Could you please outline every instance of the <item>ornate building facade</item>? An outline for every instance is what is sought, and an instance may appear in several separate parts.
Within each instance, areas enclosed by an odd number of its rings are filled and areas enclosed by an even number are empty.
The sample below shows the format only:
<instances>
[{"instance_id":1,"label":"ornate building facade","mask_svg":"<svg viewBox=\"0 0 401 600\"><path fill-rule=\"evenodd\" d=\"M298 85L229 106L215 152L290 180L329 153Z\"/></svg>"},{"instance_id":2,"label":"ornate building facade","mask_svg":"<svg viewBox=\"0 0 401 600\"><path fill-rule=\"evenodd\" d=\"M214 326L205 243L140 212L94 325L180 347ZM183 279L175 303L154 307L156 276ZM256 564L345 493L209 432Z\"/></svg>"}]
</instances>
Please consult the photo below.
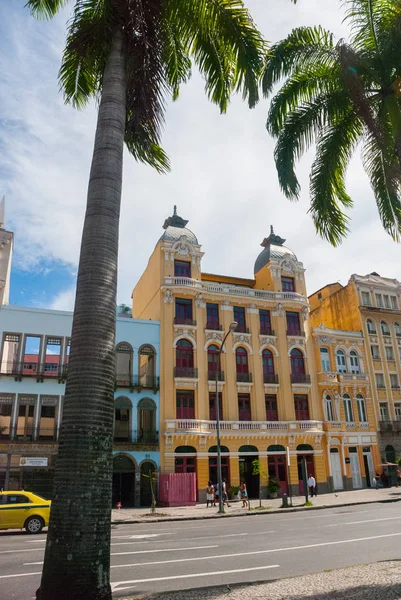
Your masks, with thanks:
<instances>
[{"instance_id":1,"label":"ornate building facade","mask_svg":"<svg viewBox=\"0 0 401 600\"><path fill-rule=\"evenodd\" d=\"M246 279L202 272L202 249L195 235L175 212L164 222L164 230L133 293L133 317L160 320L161 370L160 456L162 472L196 472L200 499L209 479L217 481L216 428L216 401L220 408L223 475L232 486L245 478L251 496L257 496L259 485L266 488L268 477L278 477L282 492L303 493L302 464L306 458L308 471L316 476L320 493L335 488L327 449L337 447L333 433L338 429L331 423L327 425L322 393L327 386L325 381L317 379L314 339L309 328L309 307L305 284L305 269L294 253L272 229L255 261L253 278ZM235 332L228 337L219 364L217 354L225 334L234 320L238 324ZM260 459L261 476L253 475L253 461ZM365 390L367 377L357 383ZM341 461L349 460L348 454L341 454ZM291 466L286 465L288 447ZM218 393L216 398L216 375L218 382ZM361 428L366 433L366 421Z\"/></svg>"},{"instance_id":2,"label":"ornate building facade","mask_svg":"<svg viewBox=\"0 0 401 600\"><path fill-rule=\"evenodd\" d=\"M366 351L366 372L369 377L374 414L380 444L381 462L394 462L401 454L401 388L400 384L401 370L401 283L395 279L382 277L376 272L363 276L353 274L345 287L338 283L328 285L310 296L311 312L310 318L313 325L324 325L338 329L344 329L361 333ZM332 359L339 366L342 356L337 356Z\"/></svg>"}]
</instances>

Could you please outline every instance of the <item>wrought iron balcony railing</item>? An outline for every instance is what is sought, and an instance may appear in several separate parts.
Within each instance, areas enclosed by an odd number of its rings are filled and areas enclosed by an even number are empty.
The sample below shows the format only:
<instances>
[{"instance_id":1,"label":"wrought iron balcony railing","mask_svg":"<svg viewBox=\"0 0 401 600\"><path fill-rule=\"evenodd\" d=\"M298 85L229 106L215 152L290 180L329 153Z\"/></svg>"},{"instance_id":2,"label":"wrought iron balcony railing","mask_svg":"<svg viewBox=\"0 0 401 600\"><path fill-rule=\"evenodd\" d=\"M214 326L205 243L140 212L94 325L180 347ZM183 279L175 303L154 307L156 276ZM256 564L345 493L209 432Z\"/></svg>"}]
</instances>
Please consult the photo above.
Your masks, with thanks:
<instances>
[{"instance_id":1,"label":"wrought iron balcony railing","mask_svg":"<svg viewBox=\"0 0 401 600\"><path fill-rule=\"evenodd\" d=\"M263 380L265 384L278 384L279 381L278 374L274 373L265 373L264 371L263 376Z\"/></svg>"},{"instance_id":2,"label":"wrought iron balcony railing","mask_svg":"<svg viewBox=\"0 0 401 600\"><path fill-rule=\"evenodd\" d=\"M272 326L267 326L261 325L260 328L260 335L264 335L275 336L275 331L270 327Z\"/></svg>"},{"instance_id":3,"label":"wrought iron balcony railing","mask_svg":"<svg viewBox=\"0 0 401 600\"><path fill-rule=\"evenodd\" d=\"M247 373L237 372L236 374L236 378L237 382L253 383L252 382L252 373Z\"/></svg>"},{"instance_id":4,"label":"wrought iron balcony railing","mask_svg":"<svg viewBox=\"0 0 401 600\"><path fill-rule=\"evenodd\" d=\"M205 329L209 330L222 331L222 325L217 321L215 321L211 320L213 321L208 321L207 320Z\"/></svg>"},{"instance_id":5,"label":"wrought iron balcony railing","mask_svg":"<svg viewBox=\"0 0 401 600\"><path fill-rule=\"evenodd\" d=\"M311 383L311 379L309 374L293 373L291 373L291 383L304 383L309 384Z\"/></svg>"},{"instance_id":6,"label":"wrought iron balcony railing","mask_svg":"<svg viewBox=\"0 0 401 600\"><path fill-rule=\"evenodd\" d=\"M183 325L196 326L197 324L196 320L195 320L191 318L179 316L176 316L174 319L174 325Z\"/></svg>"},{"instance_id":7,"label":"wrought iron balcony railing","mask_svg":"<svg viewBox=\"0 0 401 600\"><path fill-rule=\"evenodd\" d=\"M216 373L217 375L217 379L222 382L225 381L225 376L223 371L217 371L209 370L208 373L208 381L215 381L216 379Z\"/></svg>"},{"instance_id":8,"label":"wrought iron balcony railing","mask_svg":"<svg viewBox=\"0 0 401 600\"><path fill-rule=\"evenodd\" d=\"M197 368L185 367L174 367L174 377L177 378L198 378L198 370Z\"/></svg>"}]
</instances>

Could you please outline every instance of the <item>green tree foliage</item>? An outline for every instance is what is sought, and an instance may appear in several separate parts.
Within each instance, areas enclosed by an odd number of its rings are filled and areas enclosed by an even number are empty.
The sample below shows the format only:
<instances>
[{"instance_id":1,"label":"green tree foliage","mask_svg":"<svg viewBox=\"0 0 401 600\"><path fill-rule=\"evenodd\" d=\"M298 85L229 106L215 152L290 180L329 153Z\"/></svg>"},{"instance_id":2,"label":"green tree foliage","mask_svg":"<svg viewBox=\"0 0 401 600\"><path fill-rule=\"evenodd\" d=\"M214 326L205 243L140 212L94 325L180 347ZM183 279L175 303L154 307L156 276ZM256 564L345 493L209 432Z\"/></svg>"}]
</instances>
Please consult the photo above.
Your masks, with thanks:
<instances>
[{"instance_id":1,"label":"green tree foliage","mask_svg":"<svg viewBox=\"0 0 401 600\"><path fill-rule=\"evenodd\" d=\"M293 201L299 198L300 187L295 171L295 163L315 142L316 154L310 173L310 209L317 231L336 247L349 232L347 211L352 205L352 200L347 193L345 183L346 169L357 146L361 143L363 164L370 181L383 227L396 241L400 241L401 223L400 183L401 177L401 0L345 0L346 20L350 26L351 34L349 44L342 39L336 42L332 34L320 27L302 27L294 29L286 38L273 46L266 62L262 80L263 93L267 96L272 95L275 84L282 82L281 88L273 95L266 128L277 140L274 154L280 186L286 196Z\"/></svg>"}]
</instances>

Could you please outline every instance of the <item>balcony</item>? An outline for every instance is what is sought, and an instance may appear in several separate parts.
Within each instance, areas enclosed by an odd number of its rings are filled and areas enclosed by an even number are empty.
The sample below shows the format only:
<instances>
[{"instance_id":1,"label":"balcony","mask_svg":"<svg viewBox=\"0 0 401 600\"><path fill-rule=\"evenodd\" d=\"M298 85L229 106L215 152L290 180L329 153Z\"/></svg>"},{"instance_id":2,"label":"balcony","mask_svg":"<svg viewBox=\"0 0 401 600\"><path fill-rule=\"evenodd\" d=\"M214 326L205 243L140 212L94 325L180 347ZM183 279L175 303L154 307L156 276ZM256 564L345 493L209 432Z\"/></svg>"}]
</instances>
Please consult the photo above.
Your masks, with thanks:
<instances>
[{"instance_id":1,"label":"balcony","mask_svg":"<svg viewBox=\"0 0 401 600\"><path fill-rule=\"evenodd\" d=\"M322 372L317 374L317 379L318 383L337 383L338 379L338 377L337 372Z\"/></svg>"},{"instance_id":2,"label":"balcony","mask_svg":"<svg viewBox=\"0 0 401 600\"><path fill-rule=\"evenodd\" d=\"M243 333L248 334L250 333L249 328L244 325L240 324L238 324L235 330L235 333Z\"/></svg>"},{"instance_id":3,"label":"balcony","mask_svg":"<svg viewBox=\"0 0 401 600\"><path fill-rule=\"evenodd\" d=\"M295 373L291 373L291 383L294 384L309 384L311 383L311 379L309 374Z\"/></svg>"},{"instance_id":4,"label":"balcony","mask_svg":"<svg viewBox=\"0 0 401 600\"><path fill-rule=\"evenodd\" d=\"M195 320L191 318L179 316L176 316L174 319L174 325L179 325L196 326L197 324L196 320Z\"/></svg>"},{"instance_id":5,"label":"balcony","mask_svg":"<svg viewBox=\"0 0 401 600\"><path fill-rule=\"evenodd\" d=\"M140 446L157 445L159 444L159 432L154 430L148 431L140 430L138 431L133 431L131 435L116 437L116 435L113 439L113 445L115 448L120 450L125 449L131 449L134 447L138 448Z\"/></svg>"},{"instance_id":6,"label":"balcony","mask_svg":"<svg viewBox=\"0 0 401 600\"><path fill-rule=\"evenodd\" d=\"M394 422L390 420L380 420L379 423L379 429L381 433L389 432L393 432L394 430L393 424L398 422ZM401 425L401 422L398 423Z\"/></svg>"},{"instance_id":7,"label":"balcony","mask_svg":"<svg viewBox=\"0 0 401 600\"><path fill-rule=\"evenodd\" d=\"M362 381L366 381L368 378L367 374L362 373L358 372L354 371L356 372L339 372L338 374L340 382L341 381L351 381L355 380Z\"/></svg>"},{"instance_id":8,"label":"balcony","mask_svg":"<svg viewBox=\"0 0 401 600\"><path fill-rule=\"evenodd\" d=\"M305 332L299 329L288 329L287 332L287 336L298 337L305 337Z\"/></svg>"},{"instance_id":9,"label":"balcony","mask_svg":"<svg viewBox=\"0 0 401 600\"><path fill-rule=\"evenodd\" d=\"M174 367L174 376L175 378L196 379L198 378L198 370L197 368L189 367Z\"/></svg>"},{"instance_id":10,"label":"balcony","mask_svg":"<svg viewBox=\"0 0 401 600\"><path fill-rule=\"evenodd\" d=\"M208 381L216 381L216 373L217 375L217 380L221 382L224 382L225 380L224 372L222 371L209 371L208 374Z\"/></svg>"},{"instance_id":11,"label":"balcony","mask_svg":"<svg viewBox=\"0 0 401 600\"><path fill-rule=\"evenodd\" d=\"M222 325L217 321L208 321L207 320L205 329L208 330L218 331L222 331Z\"/></svg>"},{"instance_id":12,"label":"balcony","mask_svg":"<svg viewBox=\"0 0 401 600\"><path fill-rule=\"evenodd\" d=\"M133 377L133 384L134 388L141 389L151 389L155 391L159 390L160 384L159 377L153 376L149 376L145 375L141 376L138 375Z\"/></svg>"},{"instance_id":13,"label":"balcony","mask_svg":"<svg viewBox=\"0 0 401 600\"><path fill-rule=\"evenodd\" d=\"M58 440L58 433L56 426L52 427L42 427L34 428L32 425L27 427L18 427L13 430L9 429L9 433L3 432L1 439L7 439L15 443L22 443L32 442L45 444L55 442Z\"/></svg>"},{"instance_id":14,"label":"balcony","mask_svg":"<svg viewBox=\"0 0 401 600\"><path fill-rule=\"evenodd\" d=\"M57 362L52 363L48 362L43 363L28 361L21 362L13 362L2 364L0 375L9 376L14 377L16 381L21 381L21 377L28 377L35 378L39 381L43 381L43 379L56 379L61 380L66 378L68 369L68 364L61 364Z\"/></svg>"},{"instance_id":15,"label":"balcony","mask_svg":"<svg viewBox=\"0 0 401 600\"><path fill-rule=\"evenodd\" d=\"M341 421L325 421L323 424L324 431L330 432L331 431L340 431L344 429L343 425Z\"/></svg>"},{"instance_id":16,"label":"balcony","mask_svg":"<svg viewBox=\"0 0 401 600\"><path fill-rule=\"evenodd\" d=\"M231 435L236 432L240 433L244 431L260 432L263 436L270 432L275 435L278 431L289 432L302 431L319 432L323 431L323 423L319 421L241 421L220 421L220 431L222 438L226 434ZM191 419L175 419L173 420L166 420L166 435L173 432L182 434L191 433L197 433L201 435L208 433L214 433L216 430L216 421Z\"/></svg>"},{"instance_id":17,"label":"balcony","mask_svg":"<svg viewBox=\"0 0 401 600\"><path fill-rule=\"evenodd\" d=\"M263 380L265 384L278 384L279 382L278 374L272 373L263 373Z\"/></svg>"},{"instance_id":18,"label":"balcony","mask_svg":"<svg viewBox=\"0 0 401 600\"><path fill-rule=\"evenodd\" d=\"M207 293L220 294L226 297L227 295L232 296L265 300L275 302L289 302L303 306L308 304L308 300L306 296L293 292L274 292L263 290L259 290L242 286L237 286L223 283L209 282L201 281L183 277L175 277L167 276L164 280L165 285L169 287L173 286L190 288Z\"/></svg>"},{"instance_id":19,"label":"balcony","mask_svg":"<svg viewBox=\"0 0 401 600\"><path fill-rule=\"evenodd\" d=\"M260 335L276 336L275 335L275 331L270 327L272 326L261 326L260 329Z\"/></svg>"},{"instance_id":20,"label":"balcony","mask_svg":"<svg viewBox=\"0 0 401 600\"><path fill-rule=\"evenodd\" d=\"M252 383L252 373L245 373L237 372L236 375L236 381L239 383Z\"/></svg>"}]
</instances>

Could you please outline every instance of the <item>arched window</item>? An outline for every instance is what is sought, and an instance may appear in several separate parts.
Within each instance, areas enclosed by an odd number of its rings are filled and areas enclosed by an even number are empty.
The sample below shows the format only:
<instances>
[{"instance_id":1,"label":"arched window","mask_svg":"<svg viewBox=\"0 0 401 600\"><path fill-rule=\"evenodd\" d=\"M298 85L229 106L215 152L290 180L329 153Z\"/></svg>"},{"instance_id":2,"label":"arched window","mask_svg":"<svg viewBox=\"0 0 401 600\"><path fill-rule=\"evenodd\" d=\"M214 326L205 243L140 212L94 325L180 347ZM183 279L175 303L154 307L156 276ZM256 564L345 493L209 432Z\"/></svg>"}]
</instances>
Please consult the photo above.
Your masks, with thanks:
<instances>
[{"instance_id":1,"label":"arched window","mask_svg":"<svg viewBox=\"0 0 401 600\"><path fill-rule=\"evenodd\" d=\"M360 372L359 361L357 353L355 351L351 351L350 354L350 360L351 372L357 374Z\"/></svg>"},{"instance_id":2,"label":"arched window","mask_svg":"<svg viewBox=\"0 0 401 600\"><path fill-rule=\"evenodd\" d=\"M146 344L141 346L139 350L139 382L141 387L150 388L155 388L155 366L156 354L154 349L150 344Z\"/></svg>"},{"instance_id":3,"label":"arched window","mask_svg":"<svg viewBox=\"0 0 401 600\"><path fill-rule=\"evenodd\" d=\"M334 421L334 411L332 399L330 395L326 395L325 400L325 404L327 420L330 421Z\"/></svg>"},{"instance_id":4,"label":"arched window","mask_svg":"<svg viewBox=\"0 0 401 600\"><path fill-rule=\"evenodd\" d=\"M131 378L132 380L132 363L133 351L132 347L129 343L125 342L121 342L116 346L115 357L115 371L116 383L117 387L128 387L132 385Z\"/></svg>"},{"instance_id":5,"label":"arched window","mask_svg":"<svg viewBox=\"0 0 401 600\"><path fill-rule=\"evenodd\" d=\"M389 326L383 319L380 324L381 326L381 331L383 335L390 335L390 331Z\"/></svg>"},{"instance_id":6,"label":"arched window","mask_svg":"<svg viewBox=\"0 0 401 600\"><path fill-rule=\"evenodd\" d=\"M216 376L216 371L221 371L220 366L220 361L219 348L214 343L208 347L207 351L208 363L208 372L209 380L214 380Z\"/></svg>"},{"instance_id":7,"label":"arched window","mask_svg":"<svg viewBox=\"0 0 401 600\"><path fill-rule=\"evenodd\" d=\"M347 369L346 368L346 360L345 356L344 351L340 350L337 350L336 356L337 362L337 369L339 373L346 373Z\"/></svg>"},{"instance_id":8,"label":"arched window","mask_svg":"<svg viewBox=\"0 0 401 600\"><path fill-rule=\"evenodd\" d=\"M347 423L354 422L353 412L352 407L352 401L349 395L348 394L344 394L343 398L343 402L345 419Z\"/></svg>"},{"instance_id":9,"label":"arched window","mask_svg":"<svg viewBox=\"0 0 401 600\"><path fill-rule=\"evenodd\" d=\"M242 347L238 347L236 350L236 369L237 381L249 381L249 371L248 358L248 354L246 349Z\"/></svg>"},{"instance_id":10,"label":"arched window","mask_svg":"<svg viewBox=\"0 0 401 600\"><path fill-rule=\"evenodd\" d=\"M367 329L369 334L376 334L376 326L375 322L370 319L367 319Z\"/></svg>"},{"instance_id":11,"label":"arched window","mask_svg":"<svg viewBox=\"0 0 401 600\"><path fill-rule=\"evenodd\" d=\"M131 442L131 429L132 405L130 399L124 396L122 396L115 399L114 406L114 440L121 442Z\"/></svg>"},{"instance_id":12,"label":"arched window","mask_svg":"<svg viewBox=\"0 0 401 600\"><path fill-rule=\"evenodd\" d=\"M264 383L275 383L276 381L274 364L274 360L272 352L268 349L264 349L262 353L263 375L264 379Z\"/></svg>"},{"instance_id":13,"label":"arched window","mask_svg":"<svg viewBox=\"0 0 401 600\"><path fill-rule=\"evenodd\" d=\"M401 335L401 328L399 323L397 322L394 323L394 328L396 336L400 337Z\"/></svg>"},{"instance_id":14,"label":"arched window","mask_svg":"<svg viewBox=\"0 0 401 600\"><path fill-rule=\"evenodd\" d=\"M356 398L357 402L358 416L360 423L366 423L367 421L367 415L366 410L365 401L362 395L358 394Z\"/></svg>"},{"instance_id":15,"label":"arched window","mask_svg":"<svg viewBox=\"0 0 401 600\"><path fill-rule=\"evenodd\" d=\"M156 404L151 398L142 398L139 402L137 407L138 411L137 422L138 420L137 442L148 443L156 443L158 436L156 431Z\"/></svg>"},{"instance_id":16,"label":"arched window","mask_svg":"<svg viewBox=\"0 0 401 600\"><path fill-rule=\"evenodd\" d=\"M291 360L291 374L295 376L300 375L305 375L305 365L304 356L299 348L294 348L291 352L290 356Z\"/></svg>"},{"instance_id":17,"label":"arched window","mask_svg":"<svg viewBox=\"0 0 401 600\"><path fill-rule=\"evenodd\" d=\"M182 339L177 342L176 349L176 361L175 376L178 377L193 376L194 364L193 350L193 346L191 342L184 339Z\"/></svg>"},{"instance_id":18,"label":"arched window","mask_svg":"<svg viewBox=\"0 0 401 600\"><path fill-rule=\"evenodd\" d=\"M327 348L321 347L320 350L321 366L322 372L329 372L330 370L330 364L329 351Z\"/></svg>"}]
</instances>

